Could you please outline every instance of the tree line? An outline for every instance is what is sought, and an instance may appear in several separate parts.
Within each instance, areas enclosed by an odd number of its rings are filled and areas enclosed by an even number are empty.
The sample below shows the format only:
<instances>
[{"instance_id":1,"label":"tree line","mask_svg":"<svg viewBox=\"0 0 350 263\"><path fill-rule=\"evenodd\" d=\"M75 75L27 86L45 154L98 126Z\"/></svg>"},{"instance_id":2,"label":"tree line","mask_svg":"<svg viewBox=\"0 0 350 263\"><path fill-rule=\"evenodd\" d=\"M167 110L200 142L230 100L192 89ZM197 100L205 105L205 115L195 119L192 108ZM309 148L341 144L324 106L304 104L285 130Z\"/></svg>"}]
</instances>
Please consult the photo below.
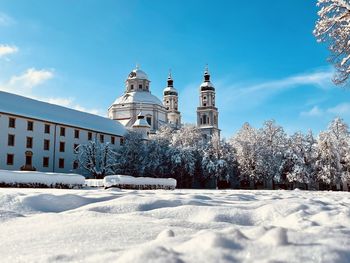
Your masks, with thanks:
<instances>
[{"instance_id":1,"label":"tree line","mask_svg":"<svg viewBox=\"0 0 350 263\"><path fill-rule=\"evenodd\" d=\"M177 180L179 188L190 188L194 187L203 188L212 187L249 188L264 188L268 189L285 188L291 189L297 187L307 189L343 189L344 183L350 180L350 138L348 125L341 118L336 118L329 125L328 129L315 136L311 131L306 133L298 132L288 136L283 128L271 120L264 123L262 127L257 129L246 123L242 127L237 133L227 140L221 140L215 136L208 140L203 139L201 132L196 127L188 126L175 130L168 126L164 126L146 142L138 133L131 132L126 136L125 144L116 149L110 144L103 144L93 141L88 144L79 146L77 150L77 157L81 167L97 178L101 178L109 174L121 174L164 178L171 177Z\"/></svg>"}]
</instances>

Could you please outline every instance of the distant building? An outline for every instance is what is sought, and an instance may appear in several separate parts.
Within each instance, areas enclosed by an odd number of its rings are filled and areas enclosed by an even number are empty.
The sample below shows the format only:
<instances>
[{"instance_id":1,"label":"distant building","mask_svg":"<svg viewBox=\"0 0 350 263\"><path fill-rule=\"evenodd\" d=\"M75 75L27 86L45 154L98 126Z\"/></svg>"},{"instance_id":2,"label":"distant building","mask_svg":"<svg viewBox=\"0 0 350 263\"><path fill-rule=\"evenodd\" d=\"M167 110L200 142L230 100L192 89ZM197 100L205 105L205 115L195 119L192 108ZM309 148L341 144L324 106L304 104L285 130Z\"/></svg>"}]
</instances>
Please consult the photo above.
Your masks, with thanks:
<instances>
[{"instance_id":1,"label":"distant building","mask_svg":"<svg viewBox=\"0 0 350 263\"><path fill-rule=\"evenodd\" d=\"M204 76L204 82L200 85L199 106L197 109L197 126L203 133L204 137L208 139L213 136L220 136L220 131L218 127L218 110L215 103L215 86L211 83L208 68L205 69Z\"/></svg>"},{"instance_id":2,"label":"distant building","mask_svg":"<svg viewBox=\"0 0 350 263\"><path fill-rule=\"evenodd\" d=\"M61 172L65 173L72 172L83 173L78 168L78 164L75 160L74 149L80 144L84 144L92 140L98 140L102 142L109 142L117 146L123 143L127 131L124 126L117 122L103 117L35 100L12 94L0 91L0 169L17 170L34 170L46 172Z\"/></svg>"},{"instance_id":3,"label":"distant building","mask_svg":"<svg viewBox=\"0 0 350 263\"><path fill-rule=\"evenodd\" d=\"M123 95L117 98L108 110L108 117L118 121L128 128L133 129L134 124L138 119L140 112L142 112L143 117L150 127L148 132L152 133L156 132L162 125L166 124L176 128L181 128L181 113L179 110L179 96L178 92L175 88L173 79L170 73L168 74L167 85L163 91L163 103L155 95L151 94L150 87L150 81L147 74L138 68L131 71L126 81L125 90ZM208 139L215 135L220 136L220 131L218 127L218 110L215 104L215 89L210 80L210 74L206 67L204 74L204 82L200 85L199 96L199 106L197 109L197 126L202 132L204 137Z\"/></svg>"},{"instance_id":4,"label":"distant building","mask_svg":"<svg viewBox=\"0 0 350 263\"><path fill-rule=\"evenodd\" d=\"M176 128L181 128L181 114L179 110L179 97L178 92L174 87L174 82L170 72L167 81L167 85L163 91L163 102L150 92L150 81L146 73L137 67L127 77L124 94L116 99L108 110L108 118L103 117L51 104L5 92L0 91L0 169L17 170L34 170L46 172L69 172L84 173L79 168L74 151L78 145L87 143L92 140L97 140L103 143L108 142L117 147L123 143L128 130L133 130L142 134L144 139L148 139L148 135L157 131L161 126L166 124ZM208 139L212 136L221 134L218 125L218 110L215 105L215 89L210 80L208 69L204 73L204 81L200 86L200 104L197 110L197 126L202 132L204 137Z\"/></svg>"},{"instance_id":5,"label":"distant building","mask_svg":"<svg viewBox=\"0 0 350 263\"><path fill-rule=\"evenodd\" d=\"M151 94L150 87L150 81L146 73L138 68L137 68L130 72L126 81L125 90L124 94L116 99L115 101L108 110L108 117L118 121L126 127L131 128L137 119L138 114L142 111L145 119L150 126L150 132L154 132L160 128L160 126L167 123L167 109L157 97Z\"/></svg>"}]
</instances>

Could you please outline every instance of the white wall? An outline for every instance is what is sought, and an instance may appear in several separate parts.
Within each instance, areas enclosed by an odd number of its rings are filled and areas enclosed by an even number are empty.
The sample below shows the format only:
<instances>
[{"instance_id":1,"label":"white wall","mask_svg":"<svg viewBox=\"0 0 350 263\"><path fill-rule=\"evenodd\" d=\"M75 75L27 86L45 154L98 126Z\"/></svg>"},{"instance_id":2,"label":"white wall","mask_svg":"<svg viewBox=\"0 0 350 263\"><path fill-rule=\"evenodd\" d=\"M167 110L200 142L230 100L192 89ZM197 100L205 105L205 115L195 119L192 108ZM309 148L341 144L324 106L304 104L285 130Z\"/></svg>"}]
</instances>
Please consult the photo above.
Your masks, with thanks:
<instances>
[{"instance_id":1,"label":"white wall","mask_svg":"<svg viewBox=\"0 0 350 263\"><path fill-rule=\"evenodd\" d=\"M81 173L84 171L73 170L73 163L75 159L74 149L74 144L84 144L88 142L88 132L92 132L94 138L100 139L100 133L74 127L70 127L63 125L46 122L38 120L34 120L23 117L12 116L7 114L0 114L0 169L19 170L25 163L25 152L30 151L33 153L32 162L37 171L52 172L61 172L65 173L74 172ZM8 146L8 134L15 134L15 146ZM33 137L33 148L29 149L26 148L26 136ZM7 154L14 154L14 165L7 165ZM16 119L16 124L15 128L9 128L9 117L12 117ZM50 139L50 147L49 151L44 151L44 139ZM27 131L27 122L28 120L34 123L33 131ZM59 158L65 158L65 166L63 169L59 168ZM49 167L43 167L43 157L49 157ZM104 134L104 142L111 142L112 135L108 134ZM59 152L60 141L65 142L65 152ZM120 146L120 136L114 136L116 147ZM44 133L45 124L50 124L50 134ZM60 127L66 127L65 136L60 136ZM79 129L79 139L74 138L74 133L75 129ZM56 141L55 138L55 129L56 131Z\"/></svg>"}]
</instances>

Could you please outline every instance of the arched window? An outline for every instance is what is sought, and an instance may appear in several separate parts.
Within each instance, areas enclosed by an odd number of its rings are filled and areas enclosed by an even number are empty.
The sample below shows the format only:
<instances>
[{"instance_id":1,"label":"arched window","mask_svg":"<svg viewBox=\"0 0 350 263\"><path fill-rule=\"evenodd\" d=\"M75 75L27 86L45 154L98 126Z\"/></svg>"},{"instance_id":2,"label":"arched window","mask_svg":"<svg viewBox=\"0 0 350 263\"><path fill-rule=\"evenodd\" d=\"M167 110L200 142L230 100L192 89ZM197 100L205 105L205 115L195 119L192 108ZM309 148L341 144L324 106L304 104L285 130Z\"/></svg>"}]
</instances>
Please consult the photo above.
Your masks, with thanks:
<instances>
[{"instance_id":1,"label":"arched window","mask_svg":"<svg viewBox=\"0 0 350 263\"><path fill-rule=\"evenodd\" d=\"M207 122L207 116L205 115L203 115L202 119L203 117L203 124L206 124Z\"/></svg>"}]
</instances>

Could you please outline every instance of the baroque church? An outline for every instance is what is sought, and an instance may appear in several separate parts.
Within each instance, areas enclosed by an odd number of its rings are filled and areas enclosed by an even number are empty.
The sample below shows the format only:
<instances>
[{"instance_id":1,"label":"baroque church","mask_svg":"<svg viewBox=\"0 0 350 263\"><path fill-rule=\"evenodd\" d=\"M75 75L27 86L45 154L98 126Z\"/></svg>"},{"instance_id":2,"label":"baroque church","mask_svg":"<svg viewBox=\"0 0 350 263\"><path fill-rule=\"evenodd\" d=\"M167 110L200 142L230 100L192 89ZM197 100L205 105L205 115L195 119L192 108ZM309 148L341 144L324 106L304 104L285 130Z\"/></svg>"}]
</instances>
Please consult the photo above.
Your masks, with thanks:
<instances>
[{"instance_id":1,"label":"baroque church","mask_svg":"<svg viewBox=\"0 0 350 263\"><path fill-rule=\"evenodd\" d=\"M132 70L128 76L125 83L125 90L123 95L117 98L108 110L108 114L109 118L118 121L127 128L137 131L142 133L145 138L151 133L155 133L161 126L166 124L176 128L181 128L181 113L179 110L179 96L178 92L174 86L174 81L170 72L167 79L167 84L163 91L163 97L162 101L157 97L151 93L150 80L147 74L136 66L136 69ZM215 86L211 83L208 68L204 70L204 78L202 83L199 88L199 105L197 108L197 126L202 132L204 138L209 138L214 135L220 136L220 131L218 127L218 110L215 103Z\"/></svg>"}]
</instances>

